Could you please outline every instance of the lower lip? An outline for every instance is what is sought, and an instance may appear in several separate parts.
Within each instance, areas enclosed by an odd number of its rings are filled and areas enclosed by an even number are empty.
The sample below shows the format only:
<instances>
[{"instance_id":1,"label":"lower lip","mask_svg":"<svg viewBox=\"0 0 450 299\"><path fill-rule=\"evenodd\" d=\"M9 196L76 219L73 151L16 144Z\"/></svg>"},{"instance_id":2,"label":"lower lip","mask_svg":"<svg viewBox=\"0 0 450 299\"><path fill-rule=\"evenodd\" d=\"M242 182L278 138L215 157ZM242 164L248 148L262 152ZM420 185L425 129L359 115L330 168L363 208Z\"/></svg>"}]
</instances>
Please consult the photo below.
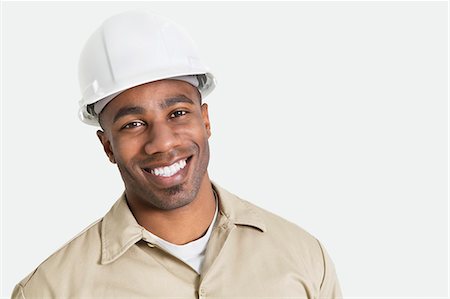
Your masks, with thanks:
<instances>
[{"instance_id":1,"label":"lower lip","mask_svg":"<svg viewBox=\"0 0 450 299\"><path fill-rule=\"evenodd\" d=\"M190 157L186 160L186 164L184 168L179 171L175 174L169 177L155 175L145 170L144 171L144 172L149 179L157 185L161 187L166 188L181 184L185 179L187 175L189 166L190 166L190 162L192 157Z\"/></svg>"}]
</instances>

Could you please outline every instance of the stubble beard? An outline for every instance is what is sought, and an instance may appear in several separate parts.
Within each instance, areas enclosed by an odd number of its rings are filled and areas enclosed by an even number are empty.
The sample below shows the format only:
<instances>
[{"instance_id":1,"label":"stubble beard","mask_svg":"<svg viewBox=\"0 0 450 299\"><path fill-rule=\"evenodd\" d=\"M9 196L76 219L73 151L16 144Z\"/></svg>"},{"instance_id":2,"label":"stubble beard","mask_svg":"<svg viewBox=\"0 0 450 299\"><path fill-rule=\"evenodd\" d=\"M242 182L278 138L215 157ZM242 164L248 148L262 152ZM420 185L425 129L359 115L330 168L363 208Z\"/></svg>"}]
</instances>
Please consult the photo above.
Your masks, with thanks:
<instances>
[{"instance_id":1,"label":"stubble beard","mask_svg":"<svg viewBox=\"0 0 450 299\"><path fill-rule=\"evenodd\" d=\"M194 201L198 194L203 180L206 174L209 161L209 145L206 141L204 157L200 160L196 169L191 170L193 175L192 179L184 183L161 190L158 194L149 188L142 188L142 184L135 180L131 174L127 171L125 167L118 162L117 165L123 177L128 177L130 184L125 183L127 190L131 190L137 196L142 199L142 203L153 209L166 210L166 211L180 208L189 204ZM196 157L200 158L198 147Z\"/></svg>"}]
</instances>

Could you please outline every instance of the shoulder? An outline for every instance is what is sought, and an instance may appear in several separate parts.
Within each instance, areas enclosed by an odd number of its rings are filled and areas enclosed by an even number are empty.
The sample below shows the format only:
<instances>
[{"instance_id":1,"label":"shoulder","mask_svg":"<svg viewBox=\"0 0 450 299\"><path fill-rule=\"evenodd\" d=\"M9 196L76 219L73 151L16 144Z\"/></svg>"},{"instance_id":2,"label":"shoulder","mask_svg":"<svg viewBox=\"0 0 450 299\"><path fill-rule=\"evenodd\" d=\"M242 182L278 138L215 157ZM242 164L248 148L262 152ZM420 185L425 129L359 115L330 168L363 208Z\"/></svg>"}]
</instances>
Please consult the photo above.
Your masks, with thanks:
<instances>
[{"instance_id":1,"label":"shoulder","mask_svg":"<svg viewBox=\"0 0 450 299\"><path fill-rule=\"evenodd\" d=\"M258 206L253 203L234 194L216 185L214 185L224 203L222 205L236 222L239 223L249 224L258 228L264 232L265 237L280 244L290 247L301 249L309 248L321 254L321 250L319 242L315 237L298 225L278 215Z\"/></svg>"},{"instance_id":2,"label":"shoulder","mask_svg":"<svg viewBox=\"0 0 450 299\"><path fill-rule=\"evenodd\" d=\"M30 274L17 284L13 292L12 298L24 298L27 293L33 294L34 297L39 296L45 297L51 295L46 293L46 287L59 282L59 278L64 271L69 271L81 263L92 262L99 262L101 251L101 240L100 235L102 218L93 223L72 239L51 255L44 261Z\"/></svg>"},{"instance_id":3,"label":"shoulder","mask_svg":"<svg viewBox=\"0 0 450 299\"><path fill-rule=\"evenodd\" d=\"M299 276L306 277L313 281L315 286L319 289L323 283L327 274L326 268L332 269L332 265L324 248L317 238L296 224L282 217L264 209L217 186L215 186L220 195L224 208L229 216L235 223L240 234L239 243L239 248L243 249L247 245L253 256L258 255L267 261L267 257L276 257L277 264L276 267L286 269L286 272L299 273ZM260 233L254 233L255 230L247 229L249 226L258 229ZM253 248L259 248L256 253Z\"/></svg>"},{"instance_id":4,"label":"shoulder","mask_svg":"<svg viewBox=\"0 0 450 299\"><path fill-rule=\"evenodd\" d=\"M292 257L292 260L298 264L305 266L305 268L312 269L318 280L323 277L325 268L325 254L323 246L317 238L298 225L282 217L264 209L252 203L242 199L241 200L259 215L266 227L265 238L271 243L276 245L276 252Z\"/></svg>"},{"instance_id":5,"label":"shoulder","mask_svg":"<svg viewBox=\"0 0 450 299\"><path fill-rule=\"evenodd\" d=\"M311 252L311 250L321 254L320 245L316 237L311 234L300 226L276 214L256 205L253 203L244 199L237 197L239 200L257 215L265 226L265 231L266 235L279 244L282 244L288 247L298 250Z\"/></svg>"}]
</instances>

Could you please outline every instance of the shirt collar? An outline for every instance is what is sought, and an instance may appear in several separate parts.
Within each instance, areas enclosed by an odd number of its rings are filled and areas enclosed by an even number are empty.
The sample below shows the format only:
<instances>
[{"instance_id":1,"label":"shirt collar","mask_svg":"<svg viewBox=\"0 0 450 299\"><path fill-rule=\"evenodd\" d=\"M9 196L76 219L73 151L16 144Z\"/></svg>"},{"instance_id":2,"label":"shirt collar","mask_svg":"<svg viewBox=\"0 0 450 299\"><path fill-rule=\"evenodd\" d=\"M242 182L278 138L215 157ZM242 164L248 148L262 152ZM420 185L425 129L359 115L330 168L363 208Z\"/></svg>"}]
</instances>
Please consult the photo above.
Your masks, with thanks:
<instances>
[{"instance_id":1,"label":"shirt collar","mask_svg":"<svg viewBox=\"0 0 450 299\"><path fill-rule=\"evenodd\" d=\"M101 264L107 264L116 260L133 245L144 237L143 236L144 228L138 224L136 220L128 206L125 195L124 193L105 216L102 221L101 230L102 253L101 260Z\"/></svg>"},{"instance_id":2,"label":"shirt collar","mask_svg":"<svg viewBox=\"0 0 450 299\"><path fill-rule=\"evenodd\" d=\"M246 201L229 192L213 182L213 187L216 191L219 197L219 205L220 213L227 218L236 225L248 226L253 227L263 232L266 232L266 227L262 219L258 210L253 205Z\"/></svg>"},{"instance_id":3,"label":"shirt collar","mask_svg":"<svg viewBox=\"0 0 450 299\"><path fill-rule=\"evenodd\" d=\"M102 245L101 264L109 264L116 260L132 246L139 241L147 238L146 230L138 224L127 204L125 192L117 201L103 219L101 226L101 239ZM222 188L213 182L213 189L217 192L219 199L219 206L220 214L236 225L253 227L263 232L267 231L258 211L254 206Z\"/></svg>"}]
</instances>

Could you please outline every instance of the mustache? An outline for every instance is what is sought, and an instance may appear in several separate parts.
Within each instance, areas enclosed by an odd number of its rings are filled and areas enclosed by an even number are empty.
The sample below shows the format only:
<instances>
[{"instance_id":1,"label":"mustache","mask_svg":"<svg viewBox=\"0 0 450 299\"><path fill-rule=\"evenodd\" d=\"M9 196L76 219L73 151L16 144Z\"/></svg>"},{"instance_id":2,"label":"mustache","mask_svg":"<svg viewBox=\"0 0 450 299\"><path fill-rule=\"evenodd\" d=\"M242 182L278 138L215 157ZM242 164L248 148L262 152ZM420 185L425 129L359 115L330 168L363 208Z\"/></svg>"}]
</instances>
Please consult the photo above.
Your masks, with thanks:
<instances>
[{"instance_id":1,"label":"mustache","mask_svg":"<svg viewBox=\"0 0 450 299\"><path fill-rule=\"evenodd\" d=\"M156 153L151 155L140 161L141 166L142 165L147 165L152 164L163 163L173 161L177 158L185 157L189 157L198 152L198 149L194 146L189 146L191 147L175 148L167 152Z\"/></svg>"}]
</instances>

